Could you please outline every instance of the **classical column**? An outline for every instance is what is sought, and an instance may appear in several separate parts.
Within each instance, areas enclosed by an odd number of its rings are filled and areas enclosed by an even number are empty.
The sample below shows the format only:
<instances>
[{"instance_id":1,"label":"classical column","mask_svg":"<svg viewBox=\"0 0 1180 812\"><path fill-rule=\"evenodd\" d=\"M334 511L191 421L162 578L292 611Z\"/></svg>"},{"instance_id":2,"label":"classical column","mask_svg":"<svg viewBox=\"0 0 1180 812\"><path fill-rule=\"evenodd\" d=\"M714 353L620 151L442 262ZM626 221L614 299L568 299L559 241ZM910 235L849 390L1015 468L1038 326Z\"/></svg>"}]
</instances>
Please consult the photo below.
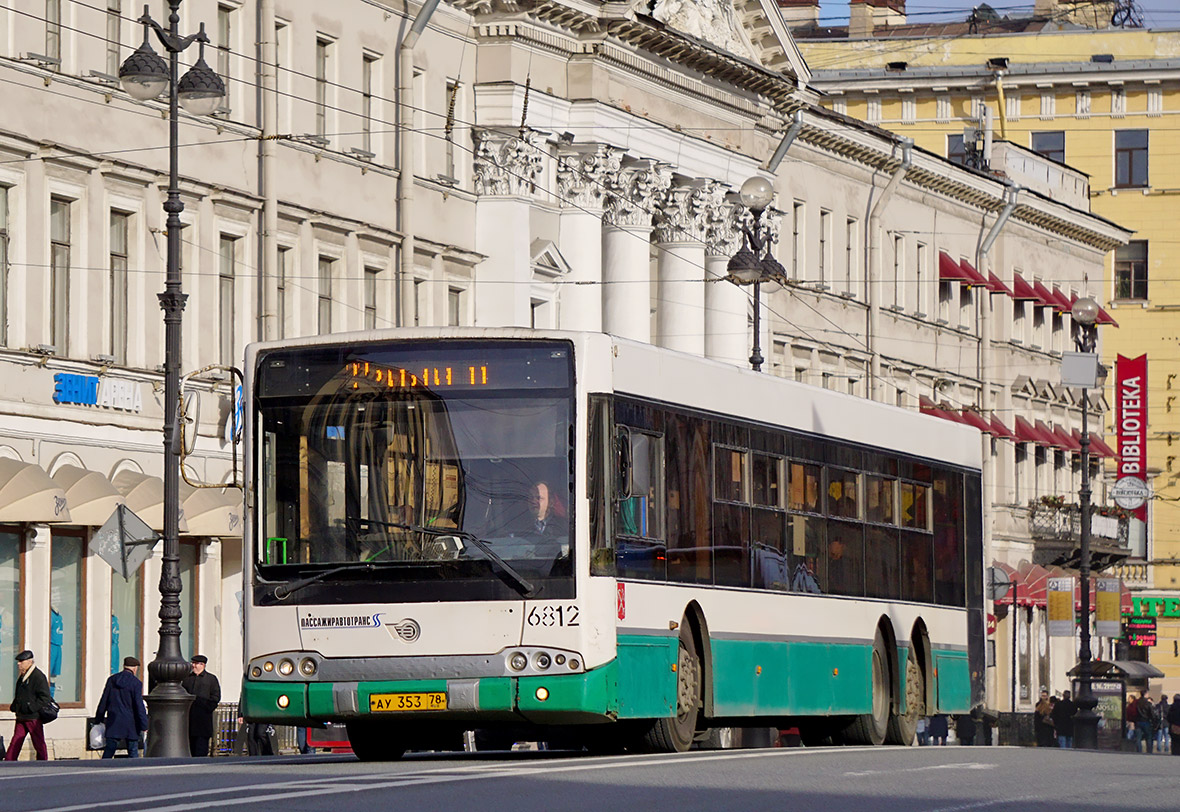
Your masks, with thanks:
<instances>
[{"instance_id":1,"label":"classical column","mask_svg":"<svg viewBox=\"0 0 1180 812\"><path fill-rule=\"evenodd\" d=\"M712 359L746 367L749 353L748 317L750 292L728 280L728 262L741 245L740 230L740 219L745 210L735 201L727 200L725 195L715 193L706 211L705 302L705 355Z\"/></svg>"},{"instance_id":2,"label":"classical column","mask_svg":"<svg viewBox=\"0 0 1180 812\"><path fill-rule=\"evenodd\" d=\"M603 220L603 328L608 333L645 342L651 341L651 292L650 241L652 229L652 212L656 202L671 183L671 166L648 159L626 159L609 185Z\"/></svg>"},{"instance_id":3,"label":"classical column","mask_svg":"<svg viewBox=\"0 0 1180 812\"><path fill-rule=\"evenodd\" d=\"M530 326L531 251L530 207L546 154L543 135L535 131L526 131L522 139L517 133L485 129L473 130L475 145L474 168L474 186L479 199L476 206L476 250L486 256L476 272L475 321L476 326Z\"/></svg>"},{"instance_id":4,"label":"classical column","mask_svg":"<svg viewBox=\"0 0 1180 812\"><path fill-rule=\"evenodd\" d=\"M602 227L604 202L608 183L620 172L623 150L603 144L562 145L558 153L557 176L558 195L565 202L560 218L559 249L571 268L559 291L559 326L563 329L598 332L603 329L603 232Z\"/></svg>"},{"instance_id":5,"label":"classical column","mask_svg":"<svg viewBox=\"0 0 1180 812\"><path fill-rule=\"evenodd\" d=\"M720 184L710 180L689 178L677 175L668 189L657 201L655 215L655 237L657 245L657 343L666 348L699 355L705 354L705 231L709 203L720 191Z\"/></svg>"}]
</instances>

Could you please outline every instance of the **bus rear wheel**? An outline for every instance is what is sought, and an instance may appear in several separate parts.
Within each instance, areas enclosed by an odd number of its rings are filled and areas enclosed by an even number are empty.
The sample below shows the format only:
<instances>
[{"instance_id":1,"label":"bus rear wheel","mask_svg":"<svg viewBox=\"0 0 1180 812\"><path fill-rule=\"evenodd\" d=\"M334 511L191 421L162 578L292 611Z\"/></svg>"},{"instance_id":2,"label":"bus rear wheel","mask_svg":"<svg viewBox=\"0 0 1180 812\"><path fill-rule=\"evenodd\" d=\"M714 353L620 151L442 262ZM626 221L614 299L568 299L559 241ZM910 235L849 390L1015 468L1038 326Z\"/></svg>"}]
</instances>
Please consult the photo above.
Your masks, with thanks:
<instances>
[{"instance_id":1,"label":"bus rear wheel","mask_svg":"<svg viewBox=\"0 0 1180 812\"><path fill-rule=\"evenodd\" d=\"M346 722L351 749L362 762L393 761L400 759L407 749L395 730L387 725L380 725L362 721Z\"/></svg>"},{"instance_id":2,"label":"bus rear wheel","mask_svg":"<svg viewBox=\"0 0 1180 812\"><path fill-rule=\"evenodd\" d=\"M925 684L923 672L917 661L915 650L911 650L906 663L906 676L905 687L906 709L905 714L890 713L887 737L887 743L907 746L915 743L918 721L925 713Z\"/></svg>"},{"instance_id":3,"label":"bus rear wheel","mask_svg":"<svg viewBox=\"0 0 1180 812\"><path fill-rule=\"evenodd\" d=\"M675 716L655 720L643 736L643 745L645 749L656 752L686 752L693 745L701 705L702 689L702 668L694 637L687 622L681 622L677 668L677 711Z\"/></svg>"},{"instance_id":4,"label":"bus rear wheel","mask_svg":"<svg viewBox=\"0 0 1180 812\"><path fill-rule=\"evenodd\" d=\"M891 689L886 648L882 631L878 629L875 636L871 657L870 672L871 708L869 713L856 716L844 731L843 736L847 744L880 745L885 741L889 726Z\"/></svg>"}]
</instances>

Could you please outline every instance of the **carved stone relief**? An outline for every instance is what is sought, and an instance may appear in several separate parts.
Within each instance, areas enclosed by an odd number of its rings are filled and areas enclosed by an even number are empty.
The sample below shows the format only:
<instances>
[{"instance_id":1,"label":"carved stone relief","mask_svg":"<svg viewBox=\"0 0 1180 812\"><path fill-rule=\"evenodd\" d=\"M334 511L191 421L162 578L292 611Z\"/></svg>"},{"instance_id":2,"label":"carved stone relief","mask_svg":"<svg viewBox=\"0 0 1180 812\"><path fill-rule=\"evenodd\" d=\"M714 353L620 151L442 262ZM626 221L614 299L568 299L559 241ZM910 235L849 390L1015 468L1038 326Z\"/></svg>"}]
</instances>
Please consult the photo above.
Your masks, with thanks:
<instances>
[{"instance_id":1,"label":"carved stone relief","mask_svg":"<svg viewBox=\"0 0 1180 812\"><path fill-rule=\"evenodd\" d=\"M472 134L476 145L474 159L474 184L477 195L530 196L534 194L547 154L542 133L530 130L526 132L523 139L516 133L485 129L475 129Z\"/></svg>"},{"instance_id":2,"label":"carved stone relief","mask_svg":"<svg viewBox=\"0 0 1180 812\"><path fill-rule=\"evenodd\" d=\"M558 195L566 206L571 208L598 210L602 208L608 191L608 182L620 173L624 153L622 149L603 144L564 145L558 152L557 177Z\"/></svg>"},{"instance_id":3,"label":"carved stone relief","mask_svg":"<svg viewBox=\"0 0 1180 812\"><path fill-rule=\"evenodd\" d=\"M671 29L712 44L732 54L756 61L755 51L738 17L732 0L656 0L652 14L655 19L666 24Z\"/></svg>"},{"instance_id":4,"label":"carved stone relief","mask_svg":"<svg viewBox=\"0 0 1180 812\"><path fill-rule=\"evenodd\" d=\"M656 203L672 182L672 166L649 159L625 159L613 178L608 178L603 219L603 225L621 227L640 227L652 225L652 216Z\"/></svg>"}]
</instances>

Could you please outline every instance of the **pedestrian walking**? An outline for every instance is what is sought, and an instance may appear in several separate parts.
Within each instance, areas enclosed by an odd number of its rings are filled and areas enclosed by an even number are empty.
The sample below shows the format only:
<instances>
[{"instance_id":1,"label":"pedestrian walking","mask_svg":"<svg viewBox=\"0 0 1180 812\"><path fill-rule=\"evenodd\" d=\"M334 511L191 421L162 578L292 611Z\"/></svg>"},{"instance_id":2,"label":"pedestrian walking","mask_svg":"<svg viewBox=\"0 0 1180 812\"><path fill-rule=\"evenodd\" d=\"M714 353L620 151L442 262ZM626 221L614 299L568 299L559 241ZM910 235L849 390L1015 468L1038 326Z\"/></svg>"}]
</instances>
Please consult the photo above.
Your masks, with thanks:
<instances>
[{"instance_id":1,"label":"pedestrian walking","mask_svg":"<svg viewBox=\"0 0 1180 812\"><path fill-rule=\"evenodd\" d=\"M18 667L18 677L13 701L9 708L15 715L15 727L13 736L5 755L6 761L15 761L21 752L25 738L31 738L37 760L48 760L48 756L40 714L42 708L52 701L48 677L35 665L33 651L23 650L15 656Z\"/></svg>"},{"instance_id":2,"label":"pedestrian walking","mask_svg":"<svg viewBox=\"0 0 1180 812\"><path fill-rule=\"evenodd\" d=\"M1071 692L1067 689L1052 711L1051 718L1057 734L1058 748L1073 748L1074 718L1078 708L1071 698Z\"/></svg>"},{"instance_id":3,"label":"pedestrian walking","mask_svg":"<svg viewBox=\"0 0 1180 812\"><path fill-rule=\"evenodd\" d=\"M1034 726L1036 743L1038 747L1055 747L1055 736L1051 718L1053 706L1047 689L1041 688L1039 700L1035 707Z\"/></svg>"},{"instance_id":4,"label":"pedestrian walking","mask_svg":"<svg viewBox=\"0 0 1180 812\"><path fill-rule=\"evenodd\" d=\"M975 721L969 714L962 714L956 717L956 735L960 745L974 745L976 736L977 728Z\"/></svg>"},{"instance_id":5,"label":"pedestrian walking","mask_svg":"<svg viewBox=\"0 0 1180 812\"><path fill-rule=\"evenodd\" d=\"M1180 755L1180 692L1173 696L1167 719L1171 736L1171 755Z\"/></svg>"},{"instance_id":6,"label":"pedestrian walking","mask_svg":"<svg viewBox=\"0 0 1180 812\"><path fill-rule=\"evenodd\" d=\"M209 746L214 730L214 714L221 697L221 689L216 676L206 670L208 660L206 656L198 654L191 658L192 671L181 683L183 688L194 697L189 713L189 732L190 754L195 757L204 757L209 755Z\"/></svg>"},{"instance_id":7,"label":"pedestrian walking","mask_svg":"<svg viewBox=\"0 0 1180 812\"><path fill-rule=\"evenodd\" d=\"M930 718L928 728L932 744L942 746L946 745L949 732L948 717L944 714L936 714Z\"/></svg>"},{"instance_id":8,"label":"pedestrian walking","mask_svg":"<svg viewBox=\"0 0 1180 812\"><path fill-rule=\"evenodd\" d=\"M139 757L139 736L148 729L148 718L143 696L143 685L137 674L141 663L136 657L128 656L123 659L123 670L108 678L96 713L96 720L105 725L105 744L102 759L112 759L117 749L125 749L130 759Z\"/></svg>"},{"instance_id":9,"label":"pedestrian walking","mask_svg":"<svg viewBox=\"0 0 1180 812\"><path fill-rule=\"evenodd\" d=\"M1161 753L1167 752L1170 748L1171 738L1170 726L1168 719L1170 708L1167 695L1161 692L1161 698L1155 709L1155 718L1157 722L1156 729L1156 750Z\"/></svg>"},{"instance_id":10,"label":"pedestrian walking","mask_svg":"<svg viewBox=\"0 0 1180 812\"><path fill-rule=\"evenodd\" d=\"M1146 691L1143 691L1136 703L1136 746L1136 750L1139 751L1138 742L1143 742L1146 754L1153 754L1155 734L1154 726L1155 718L1155 707Z\"/></svg>"}]
</instances>

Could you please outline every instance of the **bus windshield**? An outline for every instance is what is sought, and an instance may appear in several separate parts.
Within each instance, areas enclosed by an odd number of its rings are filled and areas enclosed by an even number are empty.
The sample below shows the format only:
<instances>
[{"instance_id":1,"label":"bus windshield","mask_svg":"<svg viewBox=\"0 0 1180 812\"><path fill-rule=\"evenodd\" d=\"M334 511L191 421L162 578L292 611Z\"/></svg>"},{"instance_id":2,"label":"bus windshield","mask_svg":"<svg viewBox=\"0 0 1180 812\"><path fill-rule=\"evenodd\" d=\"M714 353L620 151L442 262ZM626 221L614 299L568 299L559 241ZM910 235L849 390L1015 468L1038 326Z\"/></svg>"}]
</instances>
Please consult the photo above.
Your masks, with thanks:
<instances>
[{"instance_id":1,"label":"bus windshield","mask_svg":"<svg viewBox=\"0 0 1180 812\"><path fill-rule=\"evenodd\" d=\"M349 564L372 564L367 577L383 581L487 579L506 564L525 577L570 576L572 415L571 348L564 342L452 342L401 342L353 348L279 350L261 356L258 367L259 507L261 526L255 551L257 564L272 580L287 572L313 572Z\"/></svg>"}]
</instances>

